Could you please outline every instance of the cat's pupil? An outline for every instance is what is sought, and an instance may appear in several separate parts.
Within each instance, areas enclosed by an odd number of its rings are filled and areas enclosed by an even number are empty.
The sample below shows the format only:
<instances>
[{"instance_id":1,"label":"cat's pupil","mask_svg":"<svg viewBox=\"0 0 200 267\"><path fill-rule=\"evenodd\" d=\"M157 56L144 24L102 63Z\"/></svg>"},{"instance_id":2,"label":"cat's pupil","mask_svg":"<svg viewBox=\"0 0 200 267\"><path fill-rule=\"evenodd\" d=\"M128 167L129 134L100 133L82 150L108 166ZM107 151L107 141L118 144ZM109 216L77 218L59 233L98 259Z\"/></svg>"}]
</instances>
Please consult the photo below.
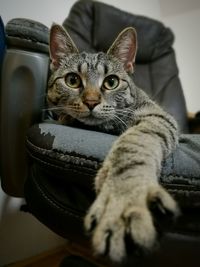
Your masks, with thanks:
<instances>
[{"instance_id":1,"label":"cat's pupil","mask_svg":"<svg viewBox=\"0 0 200 267\"><path fill-rule=\"evenodd\" d=\"M114 78L110 78L108 81L108 83L110 87L113 87L115 83L115 79Z\"/></svg>"},{"instance_id":2,"label":"cat's pupil","mask_svg":"<svg viewBox=\"0 0 200 267\"><path fill-rule=\"evenodd\" d=\"M71 85L74 85L78 83L78 77L74 75L72 75L69 77L69 81Z\"/></svg>"}]
</instances>

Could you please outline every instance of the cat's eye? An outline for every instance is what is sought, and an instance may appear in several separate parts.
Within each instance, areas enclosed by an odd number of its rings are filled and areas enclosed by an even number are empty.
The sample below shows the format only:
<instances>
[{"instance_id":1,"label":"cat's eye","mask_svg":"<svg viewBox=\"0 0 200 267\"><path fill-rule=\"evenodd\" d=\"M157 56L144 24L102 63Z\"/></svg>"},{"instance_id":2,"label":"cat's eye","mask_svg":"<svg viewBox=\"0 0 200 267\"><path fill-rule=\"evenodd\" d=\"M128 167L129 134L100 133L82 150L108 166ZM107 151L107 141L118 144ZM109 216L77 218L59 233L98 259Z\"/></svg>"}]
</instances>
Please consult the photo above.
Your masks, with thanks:
<instances>
[{"instance_id":1,"label":"cat's eye","mask_svg":"<svg viewBox=\"0 0 200 267\"><path fill-rule=\"evenodd\" d=\"M104 80L103 85L105 89L112 90L118 87L119 83L119 79L118 77L114 75L109 75L111 76L107 76Z\"/></svg>"},{"instance_id":2,"label":"cat's eye","mask_svg":"<svg viewBox=\"0 0 200 267\"><path fill-rule=\"evenodd\" d=\"M76 89L80 88L82 83L81 80L80 76L78 74L74 73L68 73L65 78L65 82L67 86L71 88Z\"/></svg>"}]
</instances>

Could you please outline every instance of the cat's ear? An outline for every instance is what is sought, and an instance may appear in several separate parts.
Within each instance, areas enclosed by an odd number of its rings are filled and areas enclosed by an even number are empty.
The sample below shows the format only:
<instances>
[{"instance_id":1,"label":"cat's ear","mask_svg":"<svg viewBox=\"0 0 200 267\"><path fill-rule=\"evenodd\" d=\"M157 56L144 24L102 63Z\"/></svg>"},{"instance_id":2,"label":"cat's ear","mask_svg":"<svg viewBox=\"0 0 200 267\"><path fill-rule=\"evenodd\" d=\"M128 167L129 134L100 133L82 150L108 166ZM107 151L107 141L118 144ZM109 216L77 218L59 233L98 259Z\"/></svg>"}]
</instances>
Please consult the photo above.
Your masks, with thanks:
<instances>
[{"instance_id":1,"label":"cat's ear","mask_svg":"<svg viewBox=\"0 0 200 267\"><path fill-rule=\"evenodd\" d=\"M117 58L123 63L124 67L125 70L129 73L133 73L135 60L137 49L137 36L136 31L134 28L130 27L126 28L118 35L118 36L112 45L109 49L107 53L107 54L112 55Z\"/></svg>"},{"instance_id":2,"label":"cat's ear","mask_svg":"<svg viewBox=\"0 0 200 267\"><path fill-rule=\"evenodd\" d=\"M51 69L57 69L59 66L62 59L66 56L72 53L78 53L78 50L76 46L69 35L63 27L59 25L55 24L53 24L50 30L50 51L51 65Z\"/></svg>"}]
</instances>

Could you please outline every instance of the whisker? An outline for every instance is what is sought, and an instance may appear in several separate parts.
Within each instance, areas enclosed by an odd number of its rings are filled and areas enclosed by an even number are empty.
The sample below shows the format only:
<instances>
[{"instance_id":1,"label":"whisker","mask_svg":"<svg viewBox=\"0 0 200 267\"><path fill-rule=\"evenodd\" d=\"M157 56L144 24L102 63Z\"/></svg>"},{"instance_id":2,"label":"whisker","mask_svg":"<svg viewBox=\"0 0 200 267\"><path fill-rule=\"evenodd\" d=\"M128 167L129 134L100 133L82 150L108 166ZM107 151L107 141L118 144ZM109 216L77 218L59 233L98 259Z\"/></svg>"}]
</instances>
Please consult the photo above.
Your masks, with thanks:
<instances>
[{"instance_id":1,"label":"whisker","mask_svg":"<svg viewBox=\"0 0 200 267\"><path fill-rule=\"evenodd\" d=\"M65 110L63 109L67 110L76 111L77 113L78 109L72 106L68 106L60 105L61 106L56 106L44 108L41 110L46 111L51 111L56 110L54 111L59 110Z\"/></svg>"},{"instance_id":2,"label":"whisker","mask_svg":"<svg viewBox=\"0 0 200 267\"><path fill-rule=\"evenodd\" d=\"M125 112L121 111L117 111L116 109L116 114L118 115L122 115L126 117L133 114L135 113L131 113L127 111L128 112L124 111Z\"/></svg>"},{"instance_id":3,"label":"whisker","mask_svg":"<svg viewBox=\"0 0 200 267\"><path fill-rule=\"evenodd\" d=\"M128 112L133 113L135 112L131 109L126 107L123 109L116 109L117 111Z\"/></svg>"},{"instance_id":4,"label":"whisker","mask_svg":"<svg viewBox=\"0 0 200 267\"><path fill-rule=\"evenodd\" d=\"M118 120L118 118L113 118L112 121L113 124L115 129L116 129L121 132L125 131L126 129L124 125L123 125L121 121Z\"/></svg>"},{"instance_id":5,"label":"whisker","mask_svg":"<svg viewBox=\"0 0 200 267\"><path fill-rule=\"evenodd\" d=\"M123 119L127 118L131 116L133 116L134 112L127 111L123 110L125 111L121 110L116 110L116 115L117 115L123 118Z\"/></svg>"},{"instance_id":6,"label":"whisker","mask_svg":"<svg viewBox=\"0 0 200 267\"><path fill-rule=\"evenodd\" d=\"M41 109L44 111L50 111L57 110L61 110L64 108L61 106L59 107L51 107Z\"/></svg>"},{"instance_id":7,"label":"whisker","mask_svg":"<svg viewBox=\"0 0 200 267\"><path fill-rule=\"evenodd\" d=\"M78 109L74 107L71 107L67 106L66 109L67 110L73 111L81 113L82 112Z\"/></svg>"},{"instance_id":8,"label":"whisker","mask_svg":"<svg viewBox=\"0 0 200 267\"><path fill-rule=\"evenodd\" d=\"M115 114L114 113L115 118L119 120L117 121L120 121L125 128L126 130L128 127L128 126L120 117Z\"/></svg>"}]
</instances>

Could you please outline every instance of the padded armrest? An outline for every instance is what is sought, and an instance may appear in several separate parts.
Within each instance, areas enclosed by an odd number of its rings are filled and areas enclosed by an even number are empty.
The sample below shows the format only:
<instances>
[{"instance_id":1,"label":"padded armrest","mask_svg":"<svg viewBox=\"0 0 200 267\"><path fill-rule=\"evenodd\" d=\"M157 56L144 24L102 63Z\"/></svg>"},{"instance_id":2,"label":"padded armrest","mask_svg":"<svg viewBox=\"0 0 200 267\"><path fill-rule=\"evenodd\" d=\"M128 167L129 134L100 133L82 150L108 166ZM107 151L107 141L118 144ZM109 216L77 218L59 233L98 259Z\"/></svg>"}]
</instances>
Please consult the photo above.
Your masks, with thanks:
<instances>
[{"instance_id":1,"label":"padded armrest","mask_svg":"<svg viewBox=\"0 0 200 267\"><path fill-rule=\"evenodd\" d=\"M25 185L25 196L30 212L51 229L62 236L73 239L75 234L79 241L83 233L83 218L85 214L95 197L94 186L93 186L95 174L99 168L117 136L88 130L63 126L58 124L45 122L46 123L36 124L30 128L27 135L27 148L31 163L29 175ZM200 135L183 135L180 139L180 143L176 151L164 162L160 181L178 201L183 213L176 227L176 232L181 233L194 233L200 235L200 159L199 155L200 151ZM52 221L47 214L51 214Z\"/></svg>"},{"instance_id":2,"label":"padded armrest","mask_svg":"<svg viewBox=\"0 0 200 267\"><path fill-rule=\"evenodd\" d=\"M44 107L49 67L48 45L46 40L48 28L39 23L23 19L12 19L6 26L7 48L3 61L0 82L0 108L1 106L0 115L0 172L2 187L7 194L17 197L22 197L24 190L24 182L27 176L28 168L25 147L25 140L27 129L33 124L41 121L42 115L42 108Z\"/></svg>"},{"instance_id":3,"label":"padded armrest","mask_svg":"<svg viewBox=\"0 0 200 267\"><path fill-rule=\"evenodd\" d=\"M71 169L78 171L92 170L93 176L101 164L112 145L112 143L116 140L117 136L98 132L64 126L52 123L44 123L37 125L35 125L29 130L27 140L27 147L30 155L34 160L48 166L51 162L51 167L54 171L60 167L64 173L68 173L69 165ZM180 138L180 143L176 151L168 157L168 158L163 164L162 173L160 179L161 183L171 191L179 200L182 206L198 207L200 208L200 175L200 135L182 135ZM66 179L70 179L68 174ZM81 183L78 179L77 183Z\"/></svg>"}]
</instances>

